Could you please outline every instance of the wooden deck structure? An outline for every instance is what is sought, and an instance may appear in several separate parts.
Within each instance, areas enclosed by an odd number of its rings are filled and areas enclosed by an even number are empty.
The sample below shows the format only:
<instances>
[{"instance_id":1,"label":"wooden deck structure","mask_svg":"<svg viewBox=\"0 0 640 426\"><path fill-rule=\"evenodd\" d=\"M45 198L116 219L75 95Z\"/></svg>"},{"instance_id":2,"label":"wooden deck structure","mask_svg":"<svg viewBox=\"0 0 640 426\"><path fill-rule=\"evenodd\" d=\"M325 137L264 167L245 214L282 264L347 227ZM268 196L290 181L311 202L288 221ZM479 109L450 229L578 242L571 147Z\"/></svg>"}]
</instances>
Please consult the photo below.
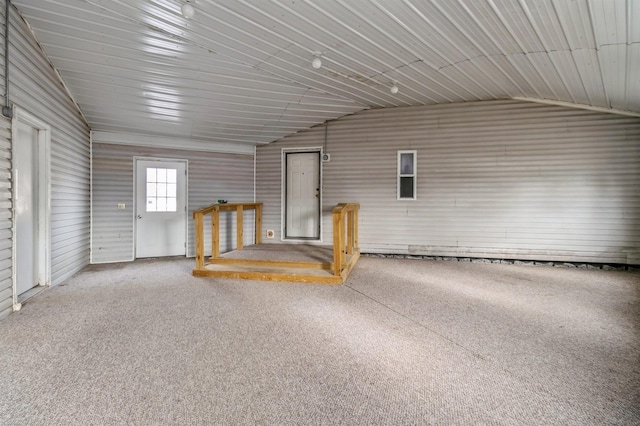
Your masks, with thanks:
<instances>
[{"instance_id":1,"label":"wooden deck structure","mask_svg":"<svg viewBox=\"0 0 640 426\"><path fill-rule=\"evenodd\" d=\"M332 284L343 284L360 256L358 244L358 221L359 203L340 203L332 210L333 222L333 262L320 262L226 258L220 257L220 211L236 211L236 250L242 250L244 233L243 215L245 211L255 210L255 244L261 244L262 222L262 203L235 203L231 204L215 204L193 212L195 223L196 264L193 270L193 276L220 277L226 278ZM204 245L204 221L206 215L211 215L211 239L212 255L205 264Z\"/></svg>"}]
</instances>

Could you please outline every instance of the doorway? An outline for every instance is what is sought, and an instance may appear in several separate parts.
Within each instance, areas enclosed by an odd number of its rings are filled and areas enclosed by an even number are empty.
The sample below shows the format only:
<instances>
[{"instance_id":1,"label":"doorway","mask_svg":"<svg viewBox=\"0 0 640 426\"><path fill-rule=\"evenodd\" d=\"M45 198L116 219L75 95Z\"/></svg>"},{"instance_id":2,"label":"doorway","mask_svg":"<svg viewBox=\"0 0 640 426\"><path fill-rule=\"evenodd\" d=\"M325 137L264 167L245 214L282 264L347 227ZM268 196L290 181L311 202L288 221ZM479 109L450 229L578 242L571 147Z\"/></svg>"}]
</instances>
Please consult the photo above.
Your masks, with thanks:
<instances>
[{"instance_id":1,"label":"doorway","mask_svg":"<svg viewBox=\"0 0 640 426\"><path fill-rule=\"evenodd\" d=\"M14 310L20 309L20 303L50 283L50 213L49 209L50 203L50 126L23 110L16 108L12 122L12 193L13 215L13 284Z\"/></svg>"},{"instance_id":2,"label":"doorway","mask_svg":"<svg viewBox=\"0 0 640 426\"><path fill-rule=\"evenodd\" d=\"M294 151L284 151L284 174L285 178L284 203L284 239L320 240L321 230L321 189L320 166L321 150Z\"/></svg>"},{"instance_id":3,"label":"doorway","mask_svg":"<svg viewBox=\"0 0 640 426\"><path fill-rule=\"evenodd\" d=\"M135 188L136 196L135 222L136 234L136 258L160 257L186 255L187 216L187 161L146 158L135 158L135 165L136 184Z\"/></svg>"}]
</instances>

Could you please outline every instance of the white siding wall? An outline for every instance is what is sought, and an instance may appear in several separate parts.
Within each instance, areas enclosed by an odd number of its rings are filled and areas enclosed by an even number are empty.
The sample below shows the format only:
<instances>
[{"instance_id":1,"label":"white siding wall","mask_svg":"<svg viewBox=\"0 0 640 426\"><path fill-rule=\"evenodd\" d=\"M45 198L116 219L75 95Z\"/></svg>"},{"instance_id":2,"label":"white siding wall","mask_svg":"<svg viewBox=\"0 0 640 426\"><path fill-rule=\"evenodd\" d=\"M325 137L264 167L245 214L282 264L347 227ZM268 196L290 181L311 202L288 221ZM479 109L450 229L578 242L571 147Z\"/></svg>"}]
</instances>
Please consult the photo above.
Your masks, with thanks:
<instances>
[{"instance_id":1,"label":"white siding wall","mask_svg":"<svg viewBox=\"0 0 640 426\"><path fill-rule=\"evenodd\" d=\"M364 252L619 263L639 264L640 257L640 119L577 109L515 101L488 101L433 106L370 110L329 123L327 152L331 154L331 162L323 164L323 238L326 243L332 242L330 209L338 202L360 202L360 245ZM281 149L324 145L324 126L318 127L257 149L257 200L265 203L263 229L276 229L277 238L265 242L279 242L281 207ZM417 149L418 200L398 201L396 197L396 151Z\"/></svg>"},{"instance_id":2,"label":"white siding wall","mask_svg":"<svg viewBox=\"0 0 640 426\"><path fill-rule=\"evenodd\" d=\"M13 301L12 296L12 243L11 236L12 232L11 211L11 145L10 141L11 137L11 122L0 115L0 320L11 314Z\"/></svg>"},{"instance_id":3,"label":"white siding wall","mask_svg":"<svg viewBox=\"0 0 640 426\"><path fill-rule=\"evenodd\" d=\"M92 263L131 261L134 257L134 156L179 159L186 159L188 163L188 231L187 256L195 256L193 210L208 206L223 198L231 202L253 202L253 156L158 148L106 144L94 139L93 151ZM221 214L221 250L226 251L235 246L235 217L228 214ZM244 240L247 245L253 243L253 215L245 213L245 224ZM205 248L208 255L210 252L210 223L207 219L205 230ZM127 209L121 210L117 209L117 203L124 203ZM124 142L128 135L123 135Z\"/></svg>"},{"instance_id":4,"label":"white siding wall","mask_svg":"<svg viewBox=\"0 0 640 426\"><path fill-rule=\"evenodd\" d=\"M89 129L75 105L68 95L55 71L48 62L30 31L15 9L11 7L10 38L10 101L51 126L51 285L57 285L89 263ZM11 292L11 274L10 169L10 122L2 117L0 132L0 318L10 313ZM1 86L4 95L4 77ZM4 16L4 1L1 9Z\"/></svg>"}]
</instances>

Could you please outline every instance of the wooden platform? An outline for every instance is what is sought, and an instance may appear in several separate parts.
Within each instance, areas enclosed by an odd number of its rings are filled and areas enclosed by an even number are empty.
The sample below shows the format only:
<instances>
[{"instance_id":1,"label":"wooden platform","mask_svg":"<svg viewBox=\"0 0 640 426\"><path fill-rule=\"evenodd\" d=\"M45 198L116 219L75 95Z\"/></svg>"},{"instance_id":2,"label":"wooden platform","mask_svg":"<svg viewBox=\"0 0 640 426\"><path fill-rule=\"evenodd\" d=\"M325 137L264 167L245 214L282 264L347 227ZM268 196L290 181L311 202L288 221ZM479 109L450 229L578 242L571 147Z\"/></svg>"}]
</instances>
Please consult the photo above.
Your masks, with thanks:
<instances>
[{"instance_id":1,"label":"wooden platform","mask_svg":"<svg viewBox=\"0 0 640 426\"><path fill-rule=\"evenodd\" d=\"M202 269L193 269L193 276L200 276L271 281L281 281L303 283L342 284L346 279L359 257L359 253L347 257L348 268L344 268L339 276L334 275L332 261L333 252L331 246L272 244L262 244L245 247L240 251L233 251L215 259L211 259Z\"/></svg>"}]
</instances>

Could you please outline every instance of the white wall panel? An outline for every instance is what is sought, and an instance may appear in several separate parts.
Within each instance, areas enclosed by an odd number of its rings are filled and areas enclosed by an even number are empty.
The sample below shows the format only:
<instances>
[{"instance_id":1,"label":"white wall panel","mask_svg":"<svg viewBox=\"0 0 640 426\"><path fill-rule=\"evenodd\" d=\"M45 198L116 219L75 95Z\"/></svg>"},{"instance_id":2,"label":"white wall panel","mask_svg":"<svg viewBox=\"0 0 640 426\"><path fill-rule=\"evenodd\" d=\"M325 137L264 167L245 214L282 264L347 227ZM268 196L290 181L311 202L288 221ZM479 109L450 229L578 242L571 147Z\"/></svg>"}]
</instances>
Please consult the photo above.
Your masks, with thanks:
<instances>
[{"instance_id":1,"label":"white wall panel","mask_svg":"<svg viewBox=\"0 0 640 426\"><path fill-rule=\"evenodd\" d=\"M13 299L12 286L12 268L10 264L12 260L12 215L11 202L12 198L11 193L11 121L0 114L0 260L5 266L0 269L0 320L4 318L10 314L12 310ZM1 89L0 100L3 106L5 103L5 70L4 64L5 58L3 56L0 69L0 85ZM5 10L4 3L0 9L0 19L4 22ZM0 31L0 45L4 47L4 31ZM0 54L4 56L4 49ZM9 265L5 265L8 260Z\"/></svg>"},{"instance_id":2,"label":"white wall panel","mask_svg":"<svg viewBox=\"0 0 640 426\"><path fill-rule=\"evenodd\" d=\"M364 252L389 252L437 255L639 264L640 258L640 118L516 101L486 101L480 102L366 111L329 123L328 146L332 161L323 164L323 241L332 242L331 207L340 202L360 202L360 244ZM319 126L257 150L257 200L264 202L263 229L276 229L277 238L266 242L280 242L281 148L323 146L325 127ZM396 150L417 149L418 201L396 201Z\"/></svg>"},{"instance_id":3,"label":"white wall panel","mask_svg":"<svg viewBox=\"0 0 640 426\"><path fill-rule=\"evenodd\" d=\"M2 116L0 116L0 320L11 314L13 302L12 283L12 244L11 181L11 122ZM4 84L4 79L2 79L2 87ZM0 98L4 104L4 99Z\"/></svg>"},{"instance_id":4,"label":"white wall panel","mask_svg":"<svg viewBox=\"0 0 640 426\"><path fill-rule=\"evenodd\" d=\"M94 136L93 157L92 254L91 259L92 263L131 261L134 257L134 156L179 159L186 159L188 163L188 229L187 256L194 256L194 224L192 214L194 210L213 204L219 199L224 199L230 202L253 202L253 155L244 155L124 145L129 138L135 143L138 137L124 134L118 144L102 143L99 133ZM235 214L221 213L221 251L231 250L235 245ZM245 213L245 221L244 244L253 244L254 213ZM210 219L208 215L205 224L205 252L210 253ZM126 208L122 210L117 209L118 203L124 203ZM108 136L113 139L114 134Z\"/></svg>"},{"instance_id":5,"label":"white wall panel","mask_svg":"<svg viewBox=\"0 0 640 426\"><path fill-rule=\"evenodd\" d=\"M89 263L89 199L90 195L89 170L89 129L74 102L69 96L58 75L42 52L41 48L29 29L13 7L11 13L10 42L10 98L11 102L51 126L51 285L58 284L82 268Z\"/></svg>"}]
</instances>

